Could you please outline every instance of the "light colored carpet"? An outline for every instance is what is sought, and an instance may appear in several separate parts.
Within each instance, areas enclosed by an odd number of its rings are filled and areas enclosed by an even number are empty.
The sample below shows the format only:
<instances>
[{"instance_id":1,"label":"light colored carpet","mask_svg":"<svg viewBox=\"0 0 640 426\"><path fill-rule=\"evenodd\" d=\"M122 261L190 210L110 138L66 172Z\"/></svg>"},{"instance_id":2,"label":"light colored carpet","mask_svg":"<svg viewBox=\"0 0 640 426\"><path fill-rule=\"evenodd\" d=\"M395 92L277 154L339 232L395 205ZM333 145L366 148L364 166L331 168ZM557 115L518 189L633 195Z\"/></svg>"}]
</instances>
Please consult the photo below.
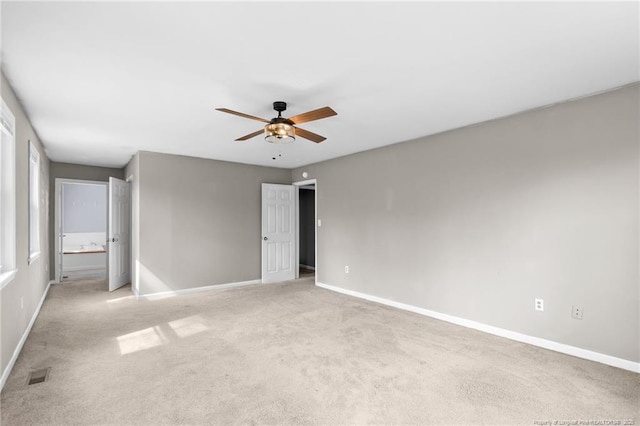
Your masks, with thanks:
<instances>
[{"instance_id":1,"label":"light colored carpet","mask_svg":"<svg viewBox=\"0 0 640 426\"><path fill-rule=\"evenodd\" d=\"M523 344L317 288L308 279L278 284L250 286L147 301L135 301L127 287L108 294L104 281L83 281L53 286L2 394L2 425L59 424L134 424L147 425L174 424L532 424L560 420L634 421L639 424L640 375ZM28 371L51 366L50 381L26 387Z\"/></svg>"}]
</instances>

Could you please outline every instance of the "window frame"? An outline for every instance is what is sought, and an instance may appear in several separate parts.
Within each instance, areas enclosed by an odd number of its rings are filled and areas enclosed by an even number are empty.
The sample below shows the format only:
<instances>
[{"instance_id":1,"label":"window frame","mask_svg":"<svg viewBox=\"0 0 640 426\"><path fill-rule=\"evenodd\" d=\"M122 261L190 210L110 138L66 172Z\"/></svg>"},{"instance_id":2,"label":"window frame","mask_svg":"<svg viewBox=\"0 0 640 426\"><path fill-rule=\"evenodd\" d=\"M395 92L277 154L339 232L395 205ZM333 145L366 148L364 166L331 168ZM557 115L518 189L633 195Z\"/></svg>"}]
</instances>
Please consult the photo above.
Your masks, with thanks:
<instances>
[{"instance_id":1,"label":"window frame","mask_svg":"<svg viewBox=\"0 0 640 426\"><path fill-rule=\"evenodd\" d=\"M28 195L29 199L28 208L29 208L28 215L29 219L28 230L28 263L30 264L40 256L41 252L40 241L41 237L40 220L41 203L40 202L40 154L33 142L29 141L29 188Z\"/></svg>"},{"instance_id":2,"label":"window frame","mask_svg":"<svg viewBox=\"0 0 640 426\"><path fill-rule=\"evenodd\" d=\"M1 97L0 100L0 290L8 284L15 278L17 272L16 257L16 197L15 174L15 143L16 135L15 116Z\"/></svg>"}]
</instances>

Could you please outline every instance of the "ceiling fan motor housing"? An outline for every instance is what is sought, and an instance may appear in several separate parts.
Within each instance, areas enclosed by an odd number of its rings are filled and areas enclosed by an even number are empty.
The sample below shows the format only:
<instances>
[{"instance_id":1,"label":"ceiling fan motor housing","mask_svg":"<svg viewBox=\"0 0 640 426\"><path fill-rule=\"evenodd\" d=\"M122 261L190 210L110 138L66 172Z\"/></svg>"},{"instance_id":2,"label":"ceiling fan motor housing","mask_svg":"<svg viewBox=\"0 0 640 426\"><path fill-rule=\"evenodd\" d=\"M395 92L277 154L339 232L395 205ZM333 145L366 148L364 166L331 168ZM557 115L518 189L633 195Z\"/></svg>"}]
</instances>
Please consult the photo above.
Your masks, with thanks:
<instances>
[{"instance_id":1,"label":"ceiling fan motor housing","mask_svg":"<svg viewBox=\"0 0 640 426\"><path fill-rule=\"evenodd\" d=\"M286 118L280 116L272 119L270 121L271 124L278 123L284 123L293 126L294 124L292 121Z\"/></svg>"}]
</instances>

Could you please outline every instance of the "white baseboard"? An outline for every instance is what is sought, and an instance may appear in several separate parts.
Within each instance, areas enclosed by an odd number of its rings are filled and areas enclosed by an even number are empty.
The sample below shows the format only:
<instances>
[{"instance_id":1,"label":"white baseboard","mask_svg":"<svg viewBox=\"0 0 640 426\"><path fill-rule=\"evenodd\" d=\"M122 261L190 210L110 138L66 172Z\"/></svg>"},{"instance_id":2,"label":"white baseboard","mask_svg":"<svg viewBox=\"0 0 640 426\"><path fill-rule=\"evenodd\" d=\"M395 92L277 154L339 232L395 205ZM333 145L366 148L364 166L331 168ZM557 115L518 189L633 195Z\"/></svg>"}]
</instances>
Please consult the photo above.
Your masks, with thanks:
<instances>
[{"instance_id":1,"label":"white baseboard","mask_svg":"<svg viewBox=\"0 0 640 426\"><path fill-rule=\"evenodd\" d=\"M12 356L10 360L2 374L0 378L0 391L2 390L15 364L32 328L36 320L41 308L50 288L54 281L49 281L37 306L29 323L16 347Z\"/></svg>"},{"instance_id":2,"label":"white baseboard","mask_svg":"<svg viewBox=\"0 0 640 426\"><path fill-rule=\"evenodd\" d=\"M137 299L144 300L150 300L186 294L215 290L231 288L245 286L249 285L260 284L261 280L256 280L247 281L230 283L191 288L147 294L140 294L136 295Z\"/></svg>"},{"instance_id":3,"label":"white baseboard","mask_svg":"<svg viewBox=\"0 0 640 426\"><path fill-rule=\"evenodd\" d=\"M315 272L315 268L316 267L307 265L301 264L299 264L299 268L300 267L307 269L314 270Z\"/></svg>"},{"instance_id":4,"label":"white baseboard","mask_svg":"<svg viewBox=\"0 0 640 426\"><path fill-rule=\"evenodd\" d=\"M379 297L317 282L316 286L329 290L389 306L423 315L484 332L516 341L529 344L573 356L601 363L637 373L640 373L640 363L627 360L604 354L544 339L519 333L442 313L425 309Z\"/></svg>"}]
</instances>

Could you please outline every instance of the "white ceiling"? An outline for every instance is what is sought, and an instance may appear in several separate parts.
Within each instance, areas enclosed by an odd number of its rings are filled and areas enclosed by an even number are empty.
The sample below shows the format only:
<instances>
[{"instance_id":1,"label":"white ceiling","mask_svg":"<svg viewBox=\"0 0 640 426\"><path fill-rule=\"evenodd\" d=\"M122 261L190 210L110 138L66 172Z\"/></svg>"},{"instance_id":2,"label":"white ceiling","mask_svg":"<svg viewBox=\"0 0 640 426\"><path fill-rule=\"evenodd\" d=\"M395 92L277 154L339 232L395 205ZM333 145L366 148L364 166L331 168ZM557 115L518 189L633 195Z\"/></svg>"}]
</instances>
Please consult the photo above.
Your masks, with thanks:
<instances>
[{"instance_id":1,"label":"white ceiling","mask_svg":"<svg viewBox=\"0 0 640 426\"><path fill-rule=\"evenodd\" d=\"M639 81L639 2L502 3L420 2L398 3L362 2L351 3L177 2L103 3L1 2L3 70L23 104L52 161L122 167L138 149L255 164L290 168L420 137ZM300 126L328 138L319 145L300 138L290 145L280 146L267 143L260 136L243 143L233 140L262 127L260 123L213 110L219 106L267 118L275 116L271 103L277 99L289 102L286 117L327 105L338 111L338 116Z\"/></svg>"}]
</instances>

